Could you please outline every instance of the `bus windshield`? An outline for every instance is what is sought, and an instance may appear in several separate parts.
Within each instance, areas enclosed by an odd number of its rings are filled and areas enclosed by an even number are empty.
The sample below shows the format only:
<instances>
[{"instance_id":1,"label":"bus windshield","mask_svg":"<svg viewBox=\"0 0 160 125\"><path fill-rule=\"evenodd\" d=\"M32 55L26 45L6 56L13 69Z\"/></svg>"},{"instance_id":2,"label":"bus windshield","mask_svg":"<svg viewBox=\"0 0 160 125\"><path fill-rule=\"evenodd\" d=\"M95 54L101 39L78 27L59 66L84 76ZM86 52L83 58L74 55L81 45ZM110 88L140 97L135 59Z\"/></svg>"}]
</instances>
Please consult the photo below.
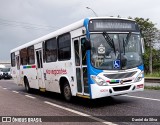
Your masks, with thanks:
<instances>
[{"instance_id":1,"label":"bus windshield","mask_svg":"<svg viewBox=\"0 0 160 125\"><path fill-rule=\"evenodd\" d=\"M128 69L133 68L142 64L142 54L141 47L140 36L139 34L127 33L111 33L109 34L104 32L104 33L91 34L90 36L91 42L91 62L94 67L98 69L109 70L124 69Z\"/></svg>"}]
</instances>

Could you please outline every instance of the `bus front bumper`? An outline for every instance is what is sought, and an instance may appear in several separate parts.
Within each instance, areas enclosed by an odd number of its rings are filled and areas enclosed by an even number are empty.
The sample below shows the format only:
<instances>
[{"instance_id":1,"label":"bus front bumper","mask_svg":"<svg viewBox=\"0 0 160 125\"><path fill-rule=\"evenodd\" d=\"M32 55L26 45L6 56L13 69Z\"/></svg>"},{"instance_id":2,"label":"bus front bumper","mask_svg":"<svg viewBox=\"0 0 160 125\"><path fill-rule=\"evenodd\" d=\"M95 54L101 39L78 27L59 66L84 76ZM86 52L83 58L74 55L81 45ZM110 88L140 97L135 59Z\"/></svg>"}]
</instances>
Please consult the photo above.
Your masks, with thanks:
<instances>
[{"instance_id":1,"label":"bus front bumper","mask_svg":"<svg viewBox=\"0 0 160 125\"><path fill-rule=\"evenodd\" d=\"M142 91L144 90L144 80L143 80L139 82L121 85L107 86L100 86L96 84L91 84L91 98L94 99L104 97L110 96L119 95L125 94L133 92Z\"/></svg>"}]
</instances>

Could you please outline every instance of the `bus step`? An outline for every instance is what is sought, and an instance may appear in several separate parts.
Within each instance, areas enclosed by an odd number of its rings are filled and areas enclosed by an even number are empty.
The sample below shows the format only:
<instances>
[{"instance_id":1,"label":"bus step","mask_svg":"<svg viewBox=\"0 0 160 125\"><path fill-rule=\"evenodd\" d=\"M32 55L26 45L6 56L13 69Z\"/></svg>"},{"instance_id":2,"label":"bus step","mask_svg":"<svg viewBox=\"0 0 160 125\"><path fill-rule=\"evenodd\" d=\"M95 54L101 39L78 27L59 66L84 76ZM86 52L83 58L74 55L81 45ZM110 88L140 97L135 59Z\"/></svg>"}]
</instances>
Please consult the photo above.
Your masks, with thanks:
<instances>
[{"instance_id":1,"label":"bus step","mask_svg":"<svg viewBox=\"0 0 160 125\"><path fill-rule=\"evenodd\" d=\"M44 88L40 88L38 89L42 92L45 92L47 90Z\"/></svg>"}]
</instances>

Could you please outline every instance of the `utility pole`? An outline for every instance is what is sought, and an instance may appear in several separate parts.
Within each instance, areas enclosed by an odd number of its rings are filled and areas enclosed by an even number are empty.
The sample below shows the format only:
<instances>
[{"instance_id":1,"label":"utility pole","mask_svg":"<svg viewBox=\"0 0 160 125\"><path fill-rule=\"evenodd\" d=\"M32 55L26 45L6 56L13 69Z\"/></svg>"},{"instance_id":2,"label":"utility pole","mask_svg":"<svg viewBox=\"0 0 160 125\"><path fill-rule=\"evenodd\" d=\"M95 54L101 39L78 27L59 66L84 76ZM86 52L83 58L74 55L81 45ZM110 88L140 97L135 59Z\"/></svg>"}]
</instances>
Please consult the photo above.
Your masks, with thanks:
<instances>
[{"instance_id":1,"label":"utility pole","mask_svg":"<svg viewBox=\"0 0 160 125\"><path fill-rule=\"evenodd\" d=\"M90 7L86 7L86 8L91 10L94 14L97 18L98 16L95 11L91 8Z\"/></svg>"},{"instance_id":2,"label":"utility pole","mask_svg":"<svg viewBox=\"0 0 160 125\"><path fill-rule=\"evenodd\" d=\"M152 64L153 66L152 61L152 55L153 57L152 48L152 42L150 38L150 40L149 43L150 41L149 46L150 50L149 59L149 72L151 75L153 71L152 70Z\"/></svg>"}]
</instances>

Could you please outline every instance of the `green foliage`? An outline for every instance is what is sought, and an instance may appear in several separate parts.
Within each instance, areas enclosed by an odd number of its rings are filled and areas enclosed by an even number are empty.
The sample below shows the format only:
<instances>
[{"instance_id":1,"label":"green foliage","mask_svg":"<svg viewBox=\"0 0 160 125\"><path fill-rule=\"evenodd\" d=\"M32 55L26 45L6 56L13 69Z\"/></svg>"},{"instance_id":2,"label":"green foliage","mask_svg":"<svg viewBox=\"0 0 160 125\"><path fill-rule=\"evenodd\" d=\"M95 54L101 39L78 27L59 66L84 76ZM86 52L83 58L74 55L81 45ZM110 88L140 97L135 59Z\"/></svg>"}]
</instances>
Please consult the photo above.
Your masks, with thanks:
<instances>
[{"instance_id":1,"label":"green foliage","mask_svg":"<svg viewBox=\"0 0 160 125\"><path fill-rule=\"evenodd\" d=\"M160 52L159 50L155 50L153 47L154 45L154 41L157 41L159 39L160 35L157 33L159 33L157 28L156 28L154 23L148 18L146 19L137 17L133 19L136 21L140 28L143 39L144 37L145 49L145 54L143 56L145 69L145 73L151 73L150 70L151 67L153 70L154 71L160 71ZM149 62L152 57L152 64L149 63ZM132 19L131 17L128 18ZM152 55L151 53L152 50Z\"/></svg>"},{"instance_id":2,"label":"green foliage","mask_svg":"<svg viewBox=\"0 0 160 125\"><path fill-rule=\"evenodd\" d=\"M156 73L156 71L151 74L148 73L147 75L145 72L145 77L155 77L160 78L160 72L157 71Z\"/></svg>"},{"instance_id":3,"label":"green foliage","mask_svg":"<svg viewBox=\"0 0 160 125\"><path fill-rule=\"evenodd\" d=\"M153 90L160 90L160 86L145 86L144 89Z\"/></svg>"},{"instance_id":4,"label":"green foliage","mask_svg":"<svg viewBox=\"0 0 160 125\"><path fill-rule=\"evenodd\" d=\"M157 33L156 35L157 31L158 32L157 28L156 28L154 23L153 22L148 19L150 18L145 19L143 18L139 18L137 17L133 19L138 23L138 24L140 28L142 35L143 39L144 37L145 43L145 47L149 47L151 42L151 44L152 44L156 38Z\"/></svg>"}]
</instances>

